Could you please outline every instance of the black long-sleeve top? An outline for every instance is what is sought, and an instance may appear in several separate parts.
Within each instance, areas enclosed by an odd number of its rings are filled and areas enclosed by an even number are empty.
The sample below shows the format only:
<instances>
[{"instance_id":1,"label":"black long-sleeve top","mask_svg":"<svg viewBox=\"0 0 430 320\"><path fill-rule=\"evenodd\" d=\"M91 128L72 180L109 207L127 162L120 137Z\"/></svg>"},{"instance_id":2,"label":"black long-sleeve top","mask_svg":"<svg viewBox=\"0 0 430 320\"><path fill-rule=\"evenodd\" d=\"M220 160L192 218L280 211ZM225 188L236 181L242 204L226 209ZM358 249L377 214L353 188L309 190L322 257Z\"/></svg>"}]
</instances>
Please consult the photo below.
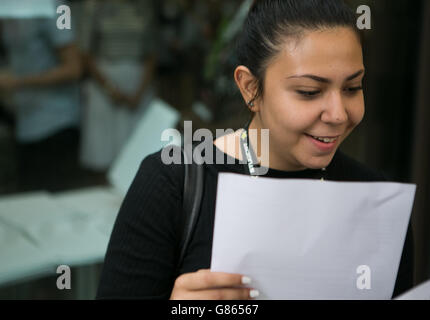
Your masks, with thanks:
<instances>
[{"instance_id":1,"label":"black long-sleeve top","mask_svg":"<svg viewBox=\"0 0 430 320\"><path fill-rule=\"evenodd\" d=\"M179 238L182 232L179 228L181 220L184 177L184 164L166 165L161 161L161 150L148 156L143 160L119 211L108 245L96 299L169 299L177 273L176 267L179 249ZM219 172L230 172L247 175L247 169L244 164L224 153L214 145L213 150L213 159L224 158L224 164L205 165L204 188L199 218L183 264L179 270L179 274L210 268L214 222L217 179ZM365 166L338 150L326 170L325 179L336 181L387 181L382 174ZM393 297L405 291L413 286L413 246L412 231L409 225L396 281ZM269 169L266 177L321 179L321 170L313 169L291 172ZM227 159L235 164L227 164Z\"/></svg>"}]
</instances>

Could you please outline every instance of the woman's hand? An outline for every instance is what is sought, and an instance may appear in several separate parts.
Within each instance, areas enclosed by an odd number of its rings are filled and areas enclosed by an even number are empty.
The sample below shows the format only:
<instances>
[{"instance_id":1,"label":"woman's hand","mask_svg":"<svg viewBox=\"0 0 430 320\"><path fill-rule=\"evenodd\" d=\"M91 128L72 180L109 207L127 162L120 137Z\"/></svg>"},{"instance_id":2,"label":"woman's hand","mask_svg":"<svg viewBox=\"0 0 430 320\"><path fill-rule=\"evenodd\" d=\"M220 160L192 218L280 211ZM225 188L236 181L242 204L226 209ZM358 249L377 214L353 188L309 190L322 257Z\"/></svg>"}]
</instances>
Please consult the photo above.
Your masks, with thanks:
<instances>
[{"instance_id":1,"label":"woman's hand","mask_svg":"<svg viewBox=\"0 0 430 320\"><path fill-rule=\"evenodd\" d=\"M212 272L208 269L203 269L196 272L183 274L176 279L170 298L172 300L246 300L255 298L259 295L258 290L243 287L243 285L248 285L252 281L248 277L236 274L217 272Z\"/></svg>"}]
</instances>

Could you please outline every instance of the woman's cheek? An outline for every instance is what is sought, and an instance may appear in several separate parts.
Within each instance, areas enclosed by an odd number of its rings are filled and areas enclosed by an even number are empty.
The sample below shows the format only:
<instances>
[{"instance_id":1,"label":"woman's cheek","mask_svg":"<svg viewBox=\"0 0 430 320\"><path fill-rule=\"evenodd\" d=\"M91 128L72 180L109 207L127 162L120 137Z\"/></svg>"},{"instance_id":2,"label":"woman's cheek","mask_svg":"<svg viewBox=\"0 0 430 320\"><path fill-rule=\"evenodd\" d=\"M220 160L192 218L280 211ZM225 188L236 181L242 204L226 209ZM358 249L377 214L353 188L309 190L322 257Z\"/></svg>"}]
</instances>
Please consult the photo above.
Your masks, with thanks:
<instances>
[{"instance_id":1,"label":"woman's cheek","mask_svg":"<svg viewBox=\"0 0 430 320\"><path fill-rule=\"evenodd\" d=\"M359 103L351 109L351 121L353 125L353 126L357 126L363 119L364 118L365 110L364 102L361 102Z\"/></svg>"}]
</instances>

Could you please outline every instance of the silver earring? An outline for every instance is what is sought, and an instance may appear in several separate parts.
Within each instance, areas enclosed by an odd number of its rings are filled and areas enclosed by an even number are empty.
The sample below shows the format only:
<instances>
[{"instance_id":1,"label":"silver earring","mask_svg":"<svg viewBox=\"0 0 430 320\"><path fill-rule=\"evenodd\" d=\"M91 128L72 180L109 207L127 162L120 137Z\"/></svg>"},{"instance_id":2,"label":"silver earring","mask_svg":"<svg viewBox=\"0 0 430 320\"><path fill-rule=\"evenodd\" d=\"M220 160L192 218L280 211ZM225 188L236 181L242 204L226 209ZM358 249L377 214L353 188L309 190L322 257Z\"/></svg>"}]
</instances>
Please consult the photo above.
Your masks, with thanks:
<instances>
[{"instance_id":1,"label":"silver earring","mask_svg":"<svg viewBox=\"0 0 430 320\"><path fill-rule=\"evenodd\" d=\"M252 108L253 106L254 108L254 104L253 100L251 100L248 102L248 106Z\"/></svg>"}]
</instances>

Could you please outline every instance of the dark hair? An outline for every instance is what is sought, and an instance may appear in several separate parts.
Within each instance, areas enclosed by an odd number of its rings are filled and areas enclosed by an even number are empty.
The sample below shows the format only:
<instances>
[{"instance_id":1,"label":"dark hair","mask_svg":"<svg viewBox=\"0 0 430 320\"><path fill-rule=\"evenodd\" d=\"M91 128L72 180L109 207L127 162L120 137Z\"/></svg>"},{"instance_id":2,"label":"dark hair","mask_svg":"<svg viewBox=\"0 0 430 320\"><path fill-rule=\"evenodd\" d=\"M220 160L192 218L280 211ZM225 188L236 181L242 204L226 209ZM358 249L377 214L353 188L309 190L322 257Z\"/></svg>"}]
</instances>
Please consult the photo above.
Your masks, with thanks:
<instances>
[{"instance_id":1,"label":"dark hair","mask_svg":"<svg viewBox=\"0 0 430 320\"><path fill-rule=\"evenodd\" d=\"M285 39L290 37L299 40L306 30L318 30L341 26L350 27L356 32L361 44L361 34L358 28L356 28L356 14L341 0L255 0L251 6L242 31L237 42L236 54L238 64L246 66L256 78L257 82L257 91L255 99L263 95L265 71L266 70L268 61L278 53Z\"/></svg>"}]
</instances>

